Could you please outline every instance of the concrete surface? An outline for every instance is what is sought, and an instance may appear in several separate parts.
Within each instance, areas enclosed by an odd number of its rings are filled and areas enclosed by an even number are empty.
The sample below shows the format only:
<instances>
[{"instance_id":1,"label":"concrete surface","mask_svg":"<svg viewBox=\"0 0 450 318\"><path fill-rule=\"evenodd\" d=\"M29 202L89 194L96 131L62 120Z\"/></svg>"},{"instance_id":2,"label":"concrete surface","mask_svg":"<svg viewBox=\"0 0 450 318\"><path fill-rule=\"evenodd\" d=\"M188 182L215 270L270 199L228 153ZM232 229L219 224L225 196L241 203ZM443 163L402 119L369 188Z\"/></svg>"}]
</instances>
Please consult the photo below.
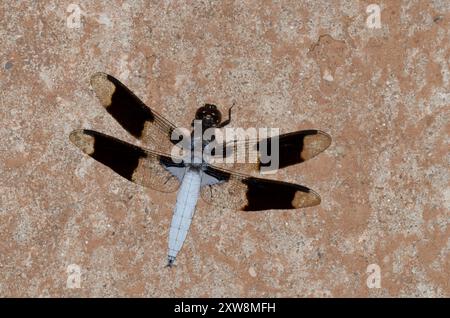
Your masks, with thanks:
<instances>
[{"instance_id":1,"label":"concrete surface","mask_svg":"<svg viewBox=\"0 0 450 318\"><path fill-rule=\"evenodd\" d=\"M3 1L0 6L0 141L0 296L65 297L92 296L281 296L308 297L450 296L449 225L450 212L449 157L450 73L450 2L445 0L421 1L378 1L381 11L380 29L366 22L368 1L151 1L79 1L82 14L78 29L71 1ZM313 128L325 130L334 138L330 149L307 163L280 171L275 178L308 185L322 195L321 206L295 211L248 214L216 209L200 202L186 243L172 271L165 268L169 222L176 196L158 193L132 184L86 156L69 142L68 133L76 128L91 128L130 141L134 141L101 107L89 85L89 76L100 70L118 77L149 105L181 126L188 127L197 107L206 102L215 103L224 111L235 101L234 127L281 127L283 132Z\"/></svg>"}]
</instances>

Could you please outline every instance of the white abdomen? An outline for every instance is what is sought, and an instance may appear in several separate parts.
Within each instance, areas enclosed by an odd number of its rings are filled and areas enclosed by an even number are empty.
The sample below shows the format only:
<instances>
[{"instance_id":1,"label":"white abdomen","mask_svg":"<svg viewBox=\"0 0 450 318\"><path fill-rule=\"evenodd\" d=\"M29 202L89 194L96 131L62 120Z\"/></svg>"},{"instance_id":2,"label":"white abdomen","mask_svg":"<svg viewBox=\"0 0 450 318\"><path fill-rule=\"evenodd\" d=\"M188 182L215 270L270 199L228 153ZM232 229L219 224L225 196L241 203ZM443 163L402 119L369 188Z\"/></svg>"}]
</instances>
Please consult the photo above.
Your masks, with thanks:
<instances>
[{"instance_id":1,"label":"white abdomen","mask_svg":"<svg viewBox=\"0 0 450 318\"><path fill-rule=\"evenodd\" d=\"M199 196L201 181L201 174L198 170L187 168L186 172L182 180L177 196L176 204L171 224L169 235L169 250L168 255L169 265L173 264L174 261L177 254L181 248L185 240L187 234L194 214L197 201Z\"/></svg>"}]
</instances>

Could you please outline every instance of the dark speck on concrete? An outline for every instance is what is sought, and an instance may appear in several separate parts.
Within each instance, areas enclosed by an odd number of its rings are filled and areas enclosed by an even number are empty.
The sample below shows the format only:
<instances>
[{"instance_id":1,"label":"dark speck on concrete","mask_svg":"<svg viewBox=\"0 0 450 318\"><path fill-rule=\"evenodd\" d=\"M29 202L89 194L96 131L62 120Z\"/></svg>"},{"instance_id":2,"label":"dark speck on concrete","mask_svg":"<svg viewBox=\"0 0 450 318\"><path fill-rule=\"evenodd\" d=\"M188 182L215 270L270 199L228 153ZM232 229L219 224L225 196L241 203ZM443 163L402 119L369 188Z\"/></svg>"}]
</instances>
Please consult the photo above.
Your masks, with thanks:
<instances>
[{"instance_id":1,"label":"dark speck on concrete","mask_svg":"<svg viewBox=\"0 0 450 318\"><path fill-rule=\"evenodd\" d=\"M443 16L441 15L437 16L432 20L436 23L440 22L443 18Z\"/></svg>"},{"instance_id":2,"label":"dark speck on concrete","mask_svg":"<svg viewBox=\"0 0 450 318\"><path fill-rule=\"evenodd\" d=\"M8 70L12 68L13 67L13 63L9 61L7 62L6 62L4 67L5 67L6 70Z\"/></svg>"}]
</instances>

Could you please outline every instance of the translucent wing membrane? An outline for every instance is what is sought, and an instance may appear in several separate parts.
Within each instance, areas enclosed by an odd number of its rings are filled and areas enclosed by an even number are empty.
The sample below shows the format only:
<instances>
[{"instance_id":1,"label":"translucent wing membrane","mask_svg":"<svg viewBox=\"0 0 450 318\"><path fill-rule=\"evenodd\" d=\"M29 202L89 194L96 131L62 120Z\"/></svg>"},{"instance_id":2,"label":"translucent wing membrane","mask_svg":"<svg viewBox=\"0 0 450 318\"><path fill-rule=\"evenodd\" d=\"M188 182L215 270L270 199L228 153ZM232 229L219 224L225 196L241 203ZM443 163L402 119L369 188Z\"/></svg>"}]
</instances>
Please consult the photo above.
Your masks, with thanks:
<instances>
[{"instance_id":1,"label":"translucent wing membrane","mask_svg":"<svg viewBox=\"0 0 450 318\"><path fill-rule=\"evenodd\" d=\"M127 179L140 185L154 189L163 192L173 192L178 189L184 170L184 164L175 162L168 156L155 152L143 149L110 136L91 130L75 130L70 135L70 140L85 153L114 171L118 174Z\"/></svg>"},{"instance_id":2,"label":"translucent wing membrane","mask_svg":"<svg viewBox=\"0 0 450 318\"><path fill-rule=\"evenodd\" d=\"M255 211L285 209L295 209L314 206L320 204L321 200L319 195L312 190L304 186L290 183L253 177L234 173L224 169L208 166L204 172L202 184L201 197L207 202L211 204L227 208L244 211Z\"/></svg>"},{"instance_id":3,"label":"translucent wing membrane","mask_svg":"<svg viewBox=\"0 0 450 318\"><path fill-rule=\"evenodd\" d=\"M176 142L172 143L170 139L172 132L176 126L147 106L123 84L118 80L112 76L104 73L96 73L91 78L91 84L100 102L114 119L127 131L136 138L144 142L147 147L154 148L157 146L158 150L164 153L170 153L172 147Z\"/></svg>"}]
</instances>

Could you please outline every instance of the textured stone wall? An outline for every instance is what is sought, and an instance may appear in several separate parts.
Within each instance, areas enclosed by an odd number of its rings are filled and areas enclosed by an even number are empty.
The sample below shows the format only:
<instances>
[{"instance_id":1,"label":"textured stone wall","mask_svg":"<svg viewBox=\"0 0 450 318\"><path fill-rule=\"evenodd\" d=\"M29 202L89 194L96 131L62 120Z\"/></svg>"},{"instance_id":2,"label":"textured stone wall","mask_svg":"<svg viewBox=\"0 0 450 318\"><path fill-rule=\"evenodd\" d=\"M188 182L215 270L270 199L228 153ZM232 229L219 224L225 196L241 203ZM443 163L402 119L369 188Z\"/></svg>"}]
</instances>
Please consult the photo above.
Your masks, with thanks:
<instances>
[{"instance_id":1,"label":"textured stone wall","mask_svg":"<svg viewBox=\"0 0 450 318\"><path fill-rule=\"evenodd\" d=\"M376 10L367 12L368 1L138 1L66 1L3 1L0 10L0 296L323 296L450 296L450 227L449 143L450 87L450 5L449 1L378 1L381 19L377 26ZM248 213L216 209L200 201L191 229L174 269L165 268L168 231L176 194L162 194L132 184L86 156L70 143L68 136L73 129L92 128L133 143L133 139L101 107L89 85L90 75L100 70L116 76L149 105L177 124L188 128L197 107L206 102L217 104L223 112L235 101L233 127L280 127L283 132L315 128L330 133L334 141L328 150L304 164L282 170L273 178L303 184L316 190L323 197L321 206L295 211Z\"/></svg>"}]
</instances>

